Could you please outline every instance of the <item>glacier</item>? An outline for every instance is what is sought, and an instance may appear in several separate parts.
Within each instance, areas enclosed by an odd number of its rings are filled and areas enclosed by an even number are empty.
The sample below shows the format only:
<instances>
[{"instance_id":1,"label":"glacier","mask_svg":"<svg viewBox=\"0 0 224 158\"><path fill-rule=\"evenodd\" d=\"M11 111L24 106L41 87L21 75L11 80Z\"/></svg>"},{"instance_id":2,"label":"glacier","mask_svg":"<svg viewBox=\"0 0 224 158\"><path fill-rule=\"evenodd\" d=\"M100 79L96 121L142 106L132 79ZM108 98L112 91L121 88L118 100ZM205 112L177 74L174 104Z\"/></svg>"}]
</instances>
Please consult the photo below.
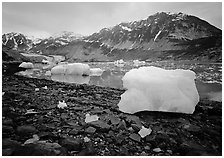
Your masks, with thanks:
<instances>
[{"instance_id":1,"label":"glacier","mask_svg":"<svg viewBox=\"0 0 224 158\"><path fill-rule=\"evenodd\" d=\"M189 70L178 69L174 70L167 70L152 66L147 67L141 67L137 69L133 69L126 73L122 79L124 88L127 89L121 96L121 100L118 104L119 110L123 112L132 114L141 111L153 111L174 112L190 114L194 112L196 104L199 102L199 95L194 82L195 77L195 73L193 71Z\"/></svg>"}]
</instances>

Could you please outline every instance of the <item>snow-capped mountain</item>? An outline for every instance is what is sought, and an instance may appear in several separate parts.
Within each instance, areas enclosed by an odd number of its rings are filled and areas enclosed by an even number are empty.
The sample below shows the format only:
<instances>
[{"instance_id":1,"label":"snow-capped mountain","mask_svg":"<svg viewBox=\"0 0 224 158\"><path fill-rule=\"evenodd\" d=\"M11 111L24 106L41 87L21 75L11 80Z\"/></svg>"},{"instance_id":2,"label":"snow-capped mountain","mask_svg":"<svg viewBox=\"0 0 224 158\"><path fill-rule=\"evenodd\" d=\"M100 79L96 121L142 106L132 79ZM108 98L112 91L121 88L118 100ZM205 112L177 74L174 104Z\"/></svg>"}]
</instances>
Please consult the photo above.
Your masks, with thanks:
<instances>
[{"instance_id":1,"label":"snow-capped mountain","mask_svg":"<svg viewBox=\"0 0 224 158\"><path fill-rule=\"evenodd\" d=\"M81 36L73 33L64 31L63 33L56 34L49 38L40 40L35 43L33 42L32 47L29 48L29 52L48 55L51 54L61 55L65 56L68 61L74 61L78 60L85 61L99 61L123 59L128 60L138 59L141 60L166 60L171 59L178 60L185 59L196 60L221 61L222 31L205 21L195 16L178 13L161 12L150 16L143 20L124 23L124 22L109 28L104 28L98 32L86 37ZM7 43L7 40L3 40L3 44ZM15 41L17 41L12 39L11 44Z\"/></svg>"},{"instance_id":2,"label":"snow-capped mountain","mask_svg":"<svg viewBox=\"0 0 224 158\"><path fill-rule=\"evenodd\" d=\"M49 38L64 40L70 42L74 40L76 40L84 38L85 37L80 34L77 34L73 32L63 31L62 32L56 33L52 35L53 36Z\"/></svg>"},{"instance_id":3,"label":"snow-capped mountain","mask_svg":"<svg viewBox=\"0 0 224 158\"><path fill-rule=\"evenodd\" d=\"M202 38L219 35L221 31L208 23L196 17L187 15L182 13L174 14L167 13L161 12L148 17L147 19L143 20L126 23L121 23L109 29L107 28L103 29L99 32L92 35L87 38L87 40L92 41L98 41L109 46L120 49L136 49L141 48L144 50L170 50L180 48L176 45L175 47L173 44L174 43L193 40L200 38Z\"/></svg>"},{"instance_id":4,"label":"snow-capped mountain","mask_svg":"<svg viewBox=\"0 0 224 158\"><path fill-rule=\"evenodd\" d=\"M2 35L2 44L5 46L14 50L23 51L34 52L30 50L32 49L37 50L35 53L41 52L40 50L42 49L38 47L43 47L48 48L53 47L57 47L61 46L66 45L75 40L82 39L83 37L82 35L71 32L63 31L64 32L57 33L48 38L36 38L33 36L28 36L21 33L15 33L13 32L5 34ZM41 49L38 51L37 49Z\"/></svg>"},{"instance_id":5,"label":"snow-capped mountain","mask_svg":"<svg viewBox=\"0 0 224 158\"><path fill-rule=\"evenodd\" d=\"M10 32L12 33L3 34L2 37L2 44L5 46L14 50L25 51L29 50L32 46L32 40L28 38L24 35L20 33Z\"/></svg>"}]
</instances>

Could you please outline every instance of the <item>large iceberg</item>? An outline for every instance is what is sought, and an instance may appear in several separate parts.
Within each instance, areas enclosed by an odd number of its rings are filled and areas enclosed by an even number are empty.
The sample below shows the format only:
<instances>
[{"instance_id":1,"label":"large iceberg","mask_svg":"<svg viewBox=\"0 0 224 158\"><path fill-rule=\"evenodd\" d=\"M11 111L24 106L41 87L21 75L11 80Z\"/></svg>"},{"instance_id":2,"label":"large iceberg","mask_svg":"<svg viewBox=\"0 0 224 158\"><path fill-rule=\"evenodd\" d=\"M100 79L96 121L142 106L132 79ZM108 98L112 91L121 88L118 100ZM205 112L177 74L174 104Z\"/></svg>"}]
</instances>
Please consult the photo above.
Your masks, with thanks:
<instances>
[{"instance_id":1,"label":"large iceberg","mask_svg":"<svg viewBox=\"0 0 224 158\"><path fill-rule=\"evenodd\" d=\"M198 92L196 88L194 80L195 78L195 74L193 71L187 70L178 69L174 70L167 70L160 68L151 66L149 67L141 67L137 69L133 69L126 73L122 79L123 83L123 87L127 89L125 93L121 95L121 99L118 105L121 112L123 112L132 114L141 111L154 111L175 112L191 114L194 112L196 104L199 102L199 97Z\"/></svg>"},{"instance_id":2,"label":"large iceberg","mask_svg":"<svg viewBox=\"0 0 224 158\"><path fill-rule=\"evenodd\" d=\"M90 73L90 68L88 64L76 63L71 63L67 64L63 64L59 65L56 66L51 69L51 74L57 74L72 75L79 75L88 76Z\"/></svg>"}]
</instances>

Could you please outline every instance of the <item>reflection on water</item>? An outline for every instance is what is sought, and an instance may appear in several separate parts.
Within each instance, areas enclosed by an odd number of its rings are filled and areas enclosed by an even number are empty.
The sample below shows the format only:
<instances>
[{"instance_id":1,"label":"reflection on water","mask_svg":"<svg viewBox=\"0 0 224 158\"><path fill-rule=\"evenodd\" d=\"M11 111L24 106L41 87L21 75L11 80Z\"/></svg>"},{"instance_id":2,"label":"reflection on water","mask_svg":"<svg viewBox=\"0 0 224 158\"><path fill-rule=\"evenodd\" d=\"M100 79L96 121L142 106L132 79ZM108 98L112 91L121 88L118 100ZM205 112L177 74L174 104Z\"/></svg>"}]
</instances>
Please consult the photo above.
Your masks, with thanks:
<instances>
[{"instance_id":1,"label":"reflection on water","mask_svg":"<svg viewBox=\"0 0 224 158\"><path fill-rule=\"evenodd\" d=\"M90 80L90 76L73 75L63 75L57 74L59 75L52 75L51 78L53 81L57 81L62 82L71 83L84 84L88 84Z\"/></svg>"},{"instance_id":2,"label":"reflection on water","mask_svg":"<svg viewBox=\"0 0 224 158\"><path fill-rule=\"evenodd\" d=\"M196 86L200 97L202 99L206 99L206 98L210 100L217 101L222 101L222 88L221 84L215 83L210 83L196 82Z\"/></svg>"},{"instance_id":3,"label":"reflection on water","mask_svg":"<svg viewBox=\"0 0 224 158\"><path fill-rule=\"evenodd\" d=\"M122 80L121 80L124 75L125 74L121 72L115 73L117 72L112 72L108 70L106 72L105 70L101 76L92 76L90 80L90 84L95 85L106 87L118 88L122 88Z\"/></svg>"},{"instance_id":4,"label":"reflection on water","mask_svg":"<svg viewBox=\"0 0 224 158\"><path fill-rule=\"evenodd\" d=\"M71 75L63 75L57 74L59 75L53 75L51 76L51 80L56 81L69 83L84 84L88 84L100 86L104 87L121 88L122 88L122 78L124 75L124 73L118 72L112 72L108 70L106 71L104 71L101 76L89 76Z\"/></svg>"},{"instance_id":5,"label":"reflection on water","mask_svg":"<svg viewBox=\"0 0 224 158\"><path fill-rule=\"evenodd\" d=\"M131 69L136 68L133 64L133 62L127 63L121 67L117 66L112 62L94 62L88 63L91 68L99 68L103 70L102 76L90 76L68 75L54 75L50 76L50 67L48 68L44 67L47 65L36 64L34 69L29 69L25 71L17 73L28 77L33 77L49 79L56 81L62 82L82 84L88 84L100 86L105 87L119 88L123 88L122 79L126 72L127 72ZM178 63L160 62L148 63L146 61L146 66L155 66L167 69L188 69L193 70L196 74L196 86L199 92L200 98L205 98L218 101L222 100L222 75L221 68L222 68L220 64L207 64L185 63Z\"/></svg>"},{"instance_id":6,"label":"reflection on water","mask_svg":"<svg viewBox=\"0 0 224 158\"><path fill-rule=\"evenodd\" d=\"M222 92L221 91L219 92L209 92L208 95L208 99L211 100L215 101L222 102Z\"/></svg>"}]
</instances>

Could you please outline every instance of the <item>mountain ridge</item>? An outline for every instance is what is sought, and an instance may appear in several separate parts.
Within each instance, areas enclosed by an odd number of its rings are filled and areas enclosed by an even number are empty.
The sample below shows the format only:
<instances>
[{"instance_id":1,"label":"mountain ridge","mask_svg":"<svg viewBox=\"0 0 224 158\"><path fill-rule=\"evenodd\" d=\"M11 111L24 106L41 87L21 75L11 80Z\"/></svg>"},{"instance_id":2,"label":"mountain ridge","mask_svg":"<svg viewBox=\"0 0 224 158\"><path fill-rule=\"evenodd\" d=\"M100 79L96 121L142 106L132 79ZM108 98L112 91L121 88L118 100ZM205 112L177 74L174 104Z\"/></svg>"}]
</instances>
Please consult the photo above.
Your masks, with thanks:
<instances>
[{"instance_id":1,"label":"mountain ridge","mask_svg":"<svg viewBox=\"0 0 224 158\"><path fill-rule=\"evenodd\" d=\"M164 60L172 58L179 60L187 58L187 54L189 59L195 59L200 60L199 54L205 56L204 60L208 60L221 61L221 37L222 31L204 20L194 16L181 13L176 13L160 12L149 16L146 19L132 22L121 22L121 23L109 28L104 28L99 31L88 36L83 36L75 38L70 38L71 32L64 32L68 38L66 39L61 36L55 38L51 37L47 39L40 40L38 43L34 43L27 51L33 53L49 55L56 54L65 56L68 61L93 61L125 59L130 60L134 59L147 60ZM210 55L210 52L213 52L216 51L215 55Z\"/></svg>"}]
</instances>

